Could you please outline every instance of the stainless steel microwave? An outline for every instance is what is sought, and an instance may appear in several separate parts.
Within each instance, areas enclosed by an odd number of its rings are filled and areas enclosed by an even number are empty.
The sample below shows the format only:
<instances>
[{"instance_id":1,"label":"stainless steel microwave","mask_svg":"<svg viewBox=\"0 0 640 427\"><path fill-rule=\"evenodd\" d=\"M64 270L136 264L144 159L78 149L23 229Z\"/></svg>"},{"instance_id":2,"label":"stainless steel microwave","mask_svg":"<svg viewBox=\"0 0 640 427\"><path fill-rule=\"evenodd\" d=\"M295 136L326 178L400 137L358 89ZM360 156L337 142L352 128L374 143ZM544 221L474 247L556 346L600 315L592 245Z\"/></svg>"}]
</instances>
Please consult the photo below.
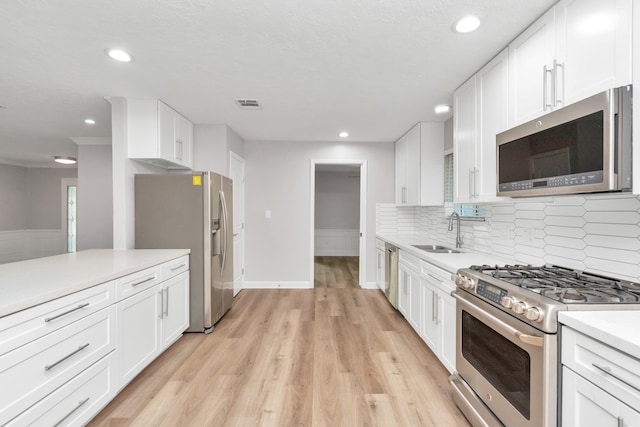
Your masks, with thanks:
<instances>
[{"instance_id":1,"label":"stainless steel microwave","mask_svg":"<svg viewBox=\"0 0 640 427\"><path fill-rule=\"evenodd\" d=\"M496 135L497 151L497 195L515 197L617 191L630 191L632 182L631 134L632 108L632 86L626 86L606 91L560 109Z\"/></svg>"}]
</instances>

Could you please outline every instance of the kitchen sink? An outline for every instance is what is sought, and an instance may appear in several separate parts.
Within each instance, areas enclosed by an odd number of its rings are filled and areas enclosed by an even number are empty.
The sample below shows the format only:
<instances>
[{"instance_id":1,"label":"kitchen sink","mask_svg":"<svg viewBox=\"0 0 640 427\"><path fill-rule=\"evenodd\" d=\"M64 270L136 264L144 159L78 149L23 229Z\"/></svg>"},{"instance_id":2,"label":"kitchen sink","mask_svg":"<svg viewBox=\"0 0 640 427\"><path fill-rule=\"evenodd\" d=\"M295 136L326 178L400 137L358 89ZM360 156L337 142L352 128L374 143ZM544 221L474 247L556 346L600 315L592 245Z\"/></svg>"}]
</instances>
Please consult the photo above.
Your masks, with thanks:
<instances>
[{"instance_id":1,"label":"kitchen sink","mask_svg":"<svg viewBox=\"0 0 640 427\"><path fill-rule=\"evenodd\" d=\"M451 253L455 254L457 253L461 253L461 251L459 250L440 245L412 245L412 246L430 253Z\"/></svg>"}]
</instances>

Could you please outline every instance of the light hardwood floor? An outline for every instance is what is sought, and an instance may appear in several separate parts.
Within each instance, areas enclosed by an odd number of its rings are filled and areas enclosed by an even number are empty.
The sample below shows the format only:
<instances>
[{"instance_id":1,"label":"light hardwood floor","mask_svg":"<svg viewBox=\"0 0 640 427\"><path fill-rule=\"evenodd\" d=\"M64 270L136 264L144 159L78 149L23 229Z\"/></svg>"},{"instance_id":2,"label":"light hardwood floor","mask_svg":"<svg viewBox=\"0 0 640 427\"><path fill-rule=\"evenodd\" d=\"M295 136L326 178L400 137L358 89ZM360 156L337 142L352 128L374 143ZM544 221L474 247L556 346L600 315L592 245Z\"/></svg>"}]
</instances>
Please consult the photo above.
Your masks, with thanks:
<instances>
[{"instance_id":1,"label":"light hardwood floor","mask_svg":"<svg viewBox=\"0 0 640 427\"><path fill-rule=\"evenodd\" d=\"M469 426L450 398L447 371L402 317L389 305L381 291L347 288L318 288L306 290L243 290L236 298L233 306L210 335L186 334L146 369L92 421L91 426L373 426Z\"/></svg>"},{"instance_id":2,"label":"light hardwood floor","mask_svg":"<svg viewBox=\"0 0 640 427\"><path fill-rule=\"evenodd\" d=\"M314 288L359 288L359 257L355 256L316 256L314 259Z\"/></svg>"}]
</instances>

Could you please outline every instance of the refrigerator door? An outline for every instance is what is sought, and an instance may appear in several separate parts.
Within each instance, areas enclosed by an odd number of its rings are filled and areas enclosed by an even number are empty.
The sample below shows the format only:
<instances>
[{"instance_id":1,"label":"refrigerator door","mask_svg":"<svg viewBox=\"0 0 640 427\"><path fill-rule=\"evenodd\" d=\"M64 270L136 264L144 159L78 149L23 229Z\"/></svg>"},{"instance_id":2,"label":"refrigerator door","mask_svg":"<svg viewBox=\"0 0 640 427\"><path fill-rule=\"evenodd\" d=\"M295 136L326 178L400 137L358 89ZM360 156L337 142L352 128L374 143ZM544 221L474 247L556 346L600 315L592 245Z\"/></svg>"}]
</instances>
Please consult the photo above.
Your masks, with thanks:
<instances>
[{"instance_id":1,"label":"refrigerator door","mask_svg":"<svg viewBox=\"0 0 640 427\"><path fill-rule=\"evenodd\" d=\"M223 202L224 209L224 220L223 225L225 238L224 243L222 277L223 303L223 314L231 308L233 300L233 291L234 273L233 268L234 264L233 243L233 184L232 180L226 177L222 177L222 189L221 198Z\"/></svg>"}]
</instances>

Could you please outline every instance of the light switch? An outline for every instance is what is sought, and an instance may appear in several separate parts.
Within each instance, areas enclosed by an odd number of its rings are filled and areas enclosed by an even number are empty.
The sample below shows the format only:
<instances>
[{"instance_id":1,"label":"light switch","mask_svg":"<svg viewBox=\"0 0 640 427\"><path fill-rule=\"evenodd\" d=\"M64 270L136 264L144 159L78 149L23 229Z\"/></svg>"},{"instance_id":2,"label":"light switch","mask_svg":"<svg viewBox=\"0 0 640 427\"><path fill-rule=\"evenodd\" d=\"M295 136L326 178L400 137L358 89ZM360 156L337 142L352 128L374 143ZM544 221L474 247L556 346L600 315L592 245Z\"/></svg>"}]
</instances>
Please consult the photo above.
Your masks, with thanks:
<instances>
[{"instance_id":1,"label":"light switch","mask_svg":"<svg viewBox=\"0 0 640 427\"><path fill-rule=\"evenodd\" d=\"M271 210L265 210L265 217L266 219L270 219L271 217Z\"/></svg>"}]
</instances>

